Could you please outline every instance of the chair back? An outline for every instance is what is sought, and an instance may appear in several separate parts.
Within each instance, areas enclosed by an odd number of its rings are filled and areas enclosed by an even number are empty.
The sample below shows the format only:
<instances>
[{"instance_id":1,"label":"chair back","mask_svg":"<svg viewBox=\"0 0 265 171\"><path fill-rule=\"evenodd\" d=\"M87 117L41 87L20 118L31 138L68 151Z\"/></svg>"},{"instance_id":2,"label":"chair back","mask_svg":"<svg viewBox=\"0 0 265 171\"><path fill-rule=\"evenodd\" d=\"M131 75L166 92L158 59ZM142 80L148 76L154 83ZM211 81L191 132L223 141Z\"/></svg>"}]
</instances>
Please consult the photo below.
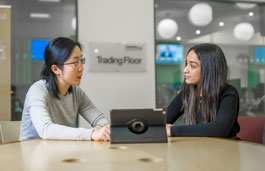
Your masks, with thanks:
<instances>
[{"instance_id":1,"label":"chair back","mask_svg":"<svg viewBox=\"0 0 265 171\"><path fill-rule=\"evenodd\" d=\"M263 116L242 116L238 117L238 122L240 126L240 131L237 135L241 140L246 141L258 143L262 144L264 131L265 119L265 115Z\"/></svg>"},{"instance_id":2,"label":"chair back","mask_svg":"<svg viewBox=\"0 0 265 171\"><path fill-rule=\"evenodd\" d=\"M21 121L0 121L0 138L2 143L5 143L19 141L20 131Z\"/></svg>"}]
</instances>

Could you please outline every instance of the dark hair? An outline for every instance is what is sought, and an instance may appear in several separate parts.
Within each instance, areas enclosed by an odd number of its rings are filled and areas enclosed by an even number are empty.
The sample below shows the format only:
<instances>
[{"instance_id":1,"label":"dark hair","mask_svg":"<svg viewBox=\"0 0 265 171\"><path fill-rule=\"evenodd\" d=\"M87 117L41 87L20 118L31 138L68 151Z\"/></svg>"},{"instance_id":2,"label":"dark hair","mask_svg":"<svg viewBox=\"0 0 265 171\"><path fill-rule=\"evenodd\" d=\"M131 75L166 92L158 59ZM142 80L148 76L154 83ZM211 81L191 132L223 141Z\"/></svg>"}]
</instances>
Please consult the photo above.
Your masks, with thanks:
<instances>
[{"instance_id":1,"label":"dark hair","mask_svg":"<svg viewBox=\"0 0 265 171\"><path fill-rule=\"evenodd\" d=\"M196 110L200 109L202 116L202 122L208 122L215 121L217 113L217 110L219 106L219 99L228 81L228 68L224 53L220 47L214 44L204 43L206 44L201 44L193 46L188 52L193 51L195 52L199 59L201 64L201 68L200 83L197 85L189 85L184 82L182 86L182 93L183 91L182 97L183 103L182 110L184 110L184 115L183 120L185 124L190 125L196 124ZM200 93L202 90L202 97L200 100Z\"/></svg>"},{"instance_id":2,"label":"dark hair","mask_svg":"<svg viewBox=\"0 0 265 171\"><path fill-rule=\"evenodd\" d=\"M51 69L51 65L56 65L60 68L62 69L63 67L63 63L69 58L72 53L73 49L77 46L81 49L81 45L79 43L72 40L68 38L62 37L58 37L51 41L47 46L44 53L45 63L43 66L41 73L42 79L46 80L46 82L48 85L48 89L50 94L54 97L58 99L60 99L58 95L59 91L56 83L56 79L55 75ZM72 92L72 87L70 87L68 91L68 92Z\"/></svg>"}]
</instances>

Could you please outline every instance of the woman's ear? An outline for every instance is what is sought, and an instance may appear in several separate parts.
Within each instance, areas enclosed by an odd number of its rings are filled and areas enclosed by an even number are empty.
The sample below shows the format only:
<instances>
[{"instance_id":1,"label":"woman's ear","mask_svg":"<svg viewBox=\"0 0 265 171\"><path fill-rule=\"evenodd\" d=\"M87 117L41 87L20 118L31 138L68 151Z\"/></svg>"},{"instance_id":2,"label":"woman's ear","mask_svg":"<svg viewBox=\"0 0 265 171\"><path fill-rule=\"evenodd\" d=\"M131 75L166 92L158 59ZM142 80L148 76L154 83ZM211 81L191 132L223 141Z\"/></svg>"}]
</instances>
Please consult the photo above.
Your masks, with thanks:
<instances>
[{"instance_id":1,"label":"woman's ear","mask_svg":"<svg viewBox=\"0 0 265 171\"><path fill-rule=\"evenodd\" d=\"M52 64L51 69L55 75L59 75L61 71L60 68L57 67L57 65L53 65Z\"/></svg>"}]
</instances>

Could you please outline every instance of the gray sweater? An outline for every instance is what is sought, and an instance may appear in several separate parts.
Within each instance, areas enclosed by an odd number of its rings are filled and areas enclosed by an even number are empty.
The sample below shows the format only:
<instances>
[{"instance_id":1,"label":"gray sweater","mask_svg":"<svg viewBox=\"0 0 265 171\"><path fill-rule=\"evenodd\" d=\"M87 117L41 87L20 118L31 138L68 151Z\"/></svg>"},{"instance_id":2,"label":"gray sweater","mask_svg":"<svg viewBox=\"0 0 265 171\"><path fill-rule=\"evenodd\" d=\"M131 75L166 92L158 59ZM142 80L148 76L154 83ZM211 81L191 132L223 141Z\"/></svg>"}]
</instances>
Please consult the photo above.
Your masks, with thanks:
<instances>
[{"instance_id":1,"label":"gray sweater","mask_svg":"<svg viewBox=\"0 0 265 171\"><path fill-rule=\"evenodd\" d=\"M82 115L92 126L102 126L108 124L109 122L105 117L95 106L90 100L83 90L76 86L72 86L72 92L65 95L59 94L60 100L55 98L51 96L48 90L45 80L39 80L32 85L29 90L26 96L22 119L20 138L20 140L24 140L36 138L51 139L76 140L90 140L93 129L78 128L74 128L75 123L77 115L78 114Z\"/></svg>"}]
</instances>

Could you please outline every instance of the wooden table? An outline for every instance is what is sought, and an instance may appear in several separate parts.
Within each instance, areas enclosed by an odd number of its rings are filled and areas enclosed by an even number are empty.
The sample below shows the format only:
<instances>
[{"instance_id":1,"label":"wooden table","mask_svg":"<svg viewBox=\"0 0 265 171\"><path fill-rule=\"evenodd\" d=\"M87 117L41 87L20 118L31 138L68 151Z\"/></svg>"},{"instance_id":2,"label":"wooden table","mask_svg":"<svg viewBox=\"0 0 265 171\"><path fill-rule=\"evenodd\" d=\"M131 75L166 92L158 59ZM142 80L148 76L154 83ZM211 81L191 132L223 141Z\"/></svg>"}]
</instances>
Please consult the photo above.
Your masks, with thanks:
<instances>
[{"instance_id":1,"label":"wooden table","mask_svg":"<svg viewBox=\"0 0 265 171\"><path fill-rule=\"evenodd\" d=\"M70 141L36 140L5 144L0 144L0 170L7 171L27 170L31 171L61 170L66 171L71 170L78 171L82 170L91 171L103 171L107 170L120 171L138 171L143 170L160 171L164 170L181 171L205 170L214 171L218 170L223 171L229 170L234 171L240 170L265 171L265 145L230 140L217 138L170 138L169 143L149 144L117 144L113 145L108 142Z\"/></svg>"}]
</instances>

